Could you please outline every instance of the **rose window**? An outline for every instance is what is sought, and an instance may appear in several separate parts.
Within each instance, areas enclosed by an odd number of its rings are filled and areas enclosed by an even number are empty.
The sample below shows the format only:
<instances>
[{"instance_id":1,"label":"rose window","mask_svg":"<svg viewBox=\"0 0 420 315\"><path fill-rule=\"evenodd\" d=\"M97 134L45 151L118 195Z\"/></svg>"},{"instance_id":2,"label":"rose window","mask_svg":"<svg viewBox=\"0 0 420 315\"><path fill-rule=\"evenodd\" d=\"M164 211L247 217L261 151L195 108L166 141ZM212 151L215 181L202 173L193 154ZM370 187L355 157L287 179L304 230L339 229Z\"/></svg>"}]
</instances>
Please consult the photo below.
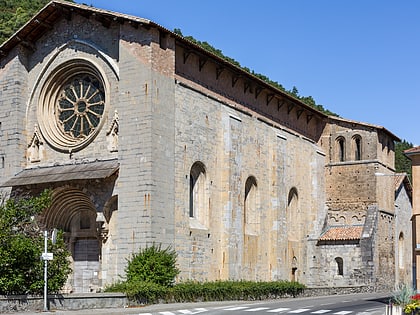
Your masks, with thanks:
<instances>
[{"instance_id":1,"label":"rose window","mask_svg":"<svg viewBox=\"0 0 420 315\"><path fill-rule=\"evenodd\" d=\"M74 59L60 65L49 74L43 84L39 95L37 113L37 118L40 129L44 138L52 148L61 152L76 152L82 150L92 142L100 132L103 125L107 111L106 105L109 100L109 85L105 75L100 69L90 62L84 59Z\"/></svg>"},{"instance_id":2,"label":"rose window","mask_svg":"<svg viewBox=\"0 0 420 315\"><path fill-rule=\"evenodd\" d=\"M87 75L83 77L78 76L74 78L67 84L63 87L57 102L57 115L60 123L60 127L65 134L75 138L84 138L88 136L97 128L104 112L105 102L104 90L101 83L94 77Z\"/></svg>"}]
</instances>

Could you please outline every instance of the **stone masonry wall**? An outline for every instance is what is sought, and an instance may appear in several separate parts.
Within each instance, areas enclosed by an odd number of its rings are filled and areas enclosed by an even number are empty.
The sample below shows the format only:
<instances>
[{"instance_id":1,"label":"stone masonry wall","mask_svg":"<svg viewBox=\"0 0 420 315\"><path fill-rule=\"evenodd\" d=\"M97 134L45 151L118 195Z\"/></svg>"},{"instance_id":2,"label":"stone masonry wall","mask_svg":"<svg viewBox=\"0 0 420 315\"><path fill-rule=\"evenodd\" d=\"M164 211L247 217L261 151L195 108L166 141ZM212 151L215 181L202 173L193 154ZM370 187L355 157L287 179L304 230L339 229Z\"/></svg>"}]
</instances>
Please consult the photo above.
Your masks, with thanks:
<instances>
[{"instance_id":1,"label":"stone masonry wall","mask_svg":"<svg viewBox=\"0 0 420 315\"><path fill-rule=\"evenodd\" d=\"M51 119L51 117L40 117L38 108L41 94L46 83L63 65L72 60L85 60L91 63L102 73L106 85L106 105L101 125L101 130L92 143L82 150L77 152L58 152L45 143L45 158L39 162L33 163L27 162L26 167L34 167L59 163L73 163L77 161L118 158L118 152L111 152L107 149L108 144L106 135L116 111L122 110L119 98L119 69L116 62L119 58L118 43L115 39L118 35L119 30L114 26L107 30L109 35L114 40L104 40L103 32L105 28L99 23L80 16L76 16L70 21L63 19L54 28L51 33L40 39L38 43L40 47L30 56L29 61L28 75L30 83L30 87L27 92L24 104L28 103L26 127L27 132L25 141L27 146L33 136L40 119ZM52 36L59 33L61 36ZM40 139L44 142L48 139Z\"/></svg>"},{"instance_id":2,"label":"stone masonry wall","mask_svg":"<svg viewBox=\"0 0 420 315\"><path fill-rule=\"evenodd\" d=\"M18 48L15 50L16 56L12 58L2 59L2 66L0 70L0 103L1 107L0 120L0 174L1 178L6 179L12 176L20 170L25 161L25 132L24 128L25 118L25 107L21 105L26 103L26 97L28 89L27 73L25 68L21 61L26 59L24 52Z\"/></svg>"},{"instance_id":3,"label":"stone masonry wall","mask_svg":"<svg viewBox=\"0 0 420 315\"><path fill-rule=\"evenodd\" d=\"M395 202L396 206L395 231L395 239L394 243L395 249L396 284L403 284L412 285L413 279L413 269L410 268L413 257L412 252L412 225L406 223L411 221L412 216L411 205L411 201L403 182L396 192L397 197Z\"/></svg>"},{"instance_id":4,"label":"stone masonry wall","mask_svg":"<svg viewBox=\"0 0 420 315\"><path fill-rule=\"evenodd\" d=\"M155 243L161 243L164 247L173 244L174 238L173 199L173 150L173 103L173 87L169 83L174 81L152 70L150 62L154 55L153 49L156 33L142 29L138 32L133 32L131 26L123 26L119 65L121 79L119 83L120 129L119 145L121 149L119 153L120 166L119 181L119 208L117 217L115 246L118 247L118 253L116 273L110 276L115 280L123 271L128 257L142 247Z\"/></svg>"},{"instance_id":5,"label":"stone masonry wall","mask_svg":"<svg viewBox=\"0 0 420 315\"><path fill-rule=\"evenodd\" d=\"M234 279L264 280L291 279L292 257L296 255L298 272L296 276L300 282L305 282L308 268L306 263L307 244L305 240L308 234L313 235L318 227L319 215L322 210L323 188L319 178L319 163L323 164L323 156L319 154L314 144L296 135L283 132L268 125L250 116L235 110L206 95L204 90L196 91L186 81L176 86L176 102L177 106L176 119L176 191L177 201L175 210L176 234L176 248L179 254L178 260L182 271L180 278L201 280ZM189 216L189 175L191 167L198 160L206 166L206 178L209 184L209 222L207 226L195 224ZM244 224L244 215L245 181L250 176L255 176L257 183L258 196L255 210L258 214L258 229L251 234L247 234ZM288 198L289 192L294 187L298 193L298 206L295 214L291 217L301 236L297 241L295 252L291 253L287 235L291 224L287 218Z\"/></svg>"},{"instance_id":6,"label":"stone masonry wall","mask_svg":"<svg viewBox=\"0 0 420 315\"><path fill-rule=\"evenodd\" d=\"M253 112L253 115L257 116L271 124L274 122L279 124L284 127L289 128L309 138L313 141L318 141L324 129L324 121L320 113L300 105L293 98L279 93L266 84L257 80L252 76L248 77L233 67L226 64L220 61L213 60L180 45L176 45L176 73L182 77L190 80L196 83L198 88L204 87L210 93L220 99L231 103L240 110L249 110Z\"/></svg>"}]
</instances>

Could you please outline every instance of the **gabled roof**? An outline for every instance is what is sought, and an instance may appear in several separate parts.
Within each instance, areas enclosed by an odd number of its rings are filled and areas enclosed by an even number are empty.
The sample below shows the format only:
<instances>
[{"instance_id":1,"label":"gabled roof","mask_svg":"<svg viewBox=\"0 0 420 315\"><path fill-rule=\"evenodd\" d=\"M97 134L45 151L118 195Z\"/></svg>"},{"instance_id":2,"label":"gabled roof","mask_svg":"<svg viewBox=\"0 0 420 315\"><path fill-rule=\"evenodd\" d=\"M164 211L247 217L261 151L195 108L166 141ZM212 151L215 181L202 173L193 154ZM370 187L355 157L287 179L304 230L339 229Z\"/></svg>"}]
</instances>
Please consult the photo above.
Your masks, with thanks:
<instances>
[{"instance_id":1,"label":"gabled roof","mask_svg":"<svg viewBox=\"0 0 420 315\"><path fill-rule=\"evenodd\" d=\"M350 226L330 226L325 232L320 235L319 241L351 241L360 240L362 234L363 226L359 225L354 225Z\"/></svg>"},{"instance_id":2,"label":"gabled roof","mask_svg":"<svg viewBox=\"0 0 420 315\"><path fill-rule=\"evenodd\" d=\"M415 147L405 150L404 153L406 156L410 158L410 156L415 155L419 155L420 153L420 146L416 146L418 147Z\"/></svg>"},{"instance_id":3,"label":"gabled roof","mask_svg":"<svg viewBox=\"0 0 420 315\"><path fill-rule=\"evenodd\" d=\"M405 186L404 187L409 198L412 199L412 191L413 189L409 178L407 174L405 173L396 173L394 174L395 184L395 189L396 195L399 191L401 186Z\"/></svg>"},{"instance_id":4,"label":"gabled roof","mask_svg":"<svg viewBox=\"0 0 420 315\"><path fill-rule=\"evenodd\" d=\"M7 55L16 45L21 44L32 49L34 47L34 43L46 32L52 29L53 25L61 18L63 17L70 20L73 13L79 14L86 17L92 16L105 26L109 26L114 21L122 23L126 21L133 24L134 28L142 24L152 25L163 29L164 28L146 19L95 8L90 6L70 2L61 0L53 0L45 6L30 20L23 26L19 30L0 46L0 57Z\"/></svg>"},{"instance_id":5,"label":"gabled roof","mask_svg":"<svg viewBox=\"0 0 420 315\"><path fill-rule=\"evenodd\" d=\"M36 15L0 46L0 59L8 55L11 50L19 44L34 50L36 41L48 31L52 29L54 25L60 18L71 19L72 14L78 14L87 18L93 18L104 25L105 27L109 27L111 23L115 22L123 24L127 23L136 28L142 25L150 27L154 27L167 34L169 34L175 38L179 44L186 47L190 50L210 58L219 64L223 66L231 69L239 75L247 78L255 82L263 88L273 91L288 100L300 106L310 112L324 118L329 117L326 114L304 103L298 99L268 83L238 66L208 51L196 44L150 20L134 16L101 9L81 4L74 3L61 0L53 0L40 10Z\"/></svg>"},{"instance_id":6,"label":"gabled roof","mask_svg":"<svg viewBox=\"0 0 420 315\"><path fill-rule=\"evenodd\" d=\"M339 121L347 123L354 124L379 130L382 131L390 136L393 140L398 142L402 140L401 139L387 129L382 126L371 124L363 122L356 121L339 117L332 116L328 116L330 120Z\"/></svg>"}]
</instances>

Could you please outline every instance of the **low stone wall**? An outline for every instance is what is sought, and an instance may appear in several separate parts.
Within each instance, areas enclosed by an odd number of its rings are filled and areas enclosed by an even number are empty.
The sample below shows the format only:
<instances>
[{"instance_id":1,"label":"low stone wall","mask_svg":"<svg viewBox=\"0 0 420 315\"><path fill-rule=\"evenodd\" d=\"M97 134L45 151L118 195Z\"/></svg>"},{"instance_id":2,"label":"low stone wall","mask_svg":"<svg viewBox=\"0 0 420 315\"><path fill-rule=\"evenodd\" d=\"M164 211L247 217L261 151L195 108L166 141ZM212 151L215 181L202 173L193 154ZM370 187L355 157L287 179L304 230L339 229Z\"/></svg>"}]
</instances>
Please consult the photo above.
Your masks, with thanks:
<instances>
[{"instance_id":1,"label":"low stone wall","mask_svg":"<svg viewBox=\"0 0 420 315\"><path fill-rule=\"evenodd\" d=\"M119 293L96 293L92 294L79 294L57 295L48 295L48 305L50 310L72 310L87 309L110 308L120 308L127 307L129 303L125 294ZM12 296L0 297L0 313L18 311L22 312L27 311L40 311L44 309L44 301L43 297L37 297L21 295Z\"/></svg>"},{"instance_id":2,"label":"low stone wall","mask_svg":"<svg viewBox=\"0 0 420 315\"><path fill-rule=\"evenodd\" d=\"M91 294L79 294L57 295L49 295L48 300L49 310L71 310L90 309L113 308L123 308L136 303L134 302L130 302L124 294L120 293L95 293ZM14 296L0 297L0 313L19 311L21 312L28 311L43 311L44 302L43 297L20 296ZM367 286L361 286L357 287L346 287L324 288L307 288L301 296L307 297L322 296L374 292L374 288Z\"/></svg>"},{"instance_id":3,"label":"low stone wall","mask_svg":"<svg viewBox=\"0 0 420 315\"><path fill-rule=\"evenodd\" d=\"M328 287L310 288L306 288L303 294L299 295L302 296L309 297L318 296L341 295L347 294L364 293L378 292L378 290L370 286L353 286L351 287Z\"/></svg>"}]
</instances>

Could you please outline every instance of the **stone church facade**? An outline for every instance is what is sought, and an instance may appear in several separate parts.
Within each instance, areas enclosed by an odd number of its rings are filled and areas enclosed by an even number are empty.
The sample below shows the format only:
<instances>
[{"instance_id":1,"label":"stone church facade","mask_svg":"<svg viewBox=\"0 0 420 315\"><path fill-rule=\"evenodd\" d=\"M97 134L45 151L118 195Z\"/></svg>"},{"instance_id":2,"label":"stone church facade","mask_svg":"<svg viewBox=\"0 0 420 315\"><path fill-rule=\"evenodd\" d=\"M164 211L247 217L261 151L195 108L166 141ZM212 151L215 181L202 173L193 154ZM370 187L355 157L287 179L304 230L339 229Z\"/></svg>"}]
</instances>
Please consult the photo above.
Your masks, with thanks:
<instances>
[{"instance_id":1,"label":"stone church facade","mask_svg":"<svg viewBox=\"0 0 420 315\"><path fill-rule=\"evenodd\" d=\"M73 273L66 291L71 292L94 292L123 276L126 259L140 248L154 243L173 247L178 254L179 281L190 279L205 281L224 279L267 281L283 279L299 281L311 287L352 287L393 288L396 283L411 283L411 189L404 176L398 183L394 174L394 141L400 140L386 128L325 115L235 66L149 20L60 1L52 1L0 48L0 142L0 174L3 190L8 193L37 193L48 187L53 190L53 203L39 218L47 229L62 228L72 256Z\"/></svg>"}]
</instances>

